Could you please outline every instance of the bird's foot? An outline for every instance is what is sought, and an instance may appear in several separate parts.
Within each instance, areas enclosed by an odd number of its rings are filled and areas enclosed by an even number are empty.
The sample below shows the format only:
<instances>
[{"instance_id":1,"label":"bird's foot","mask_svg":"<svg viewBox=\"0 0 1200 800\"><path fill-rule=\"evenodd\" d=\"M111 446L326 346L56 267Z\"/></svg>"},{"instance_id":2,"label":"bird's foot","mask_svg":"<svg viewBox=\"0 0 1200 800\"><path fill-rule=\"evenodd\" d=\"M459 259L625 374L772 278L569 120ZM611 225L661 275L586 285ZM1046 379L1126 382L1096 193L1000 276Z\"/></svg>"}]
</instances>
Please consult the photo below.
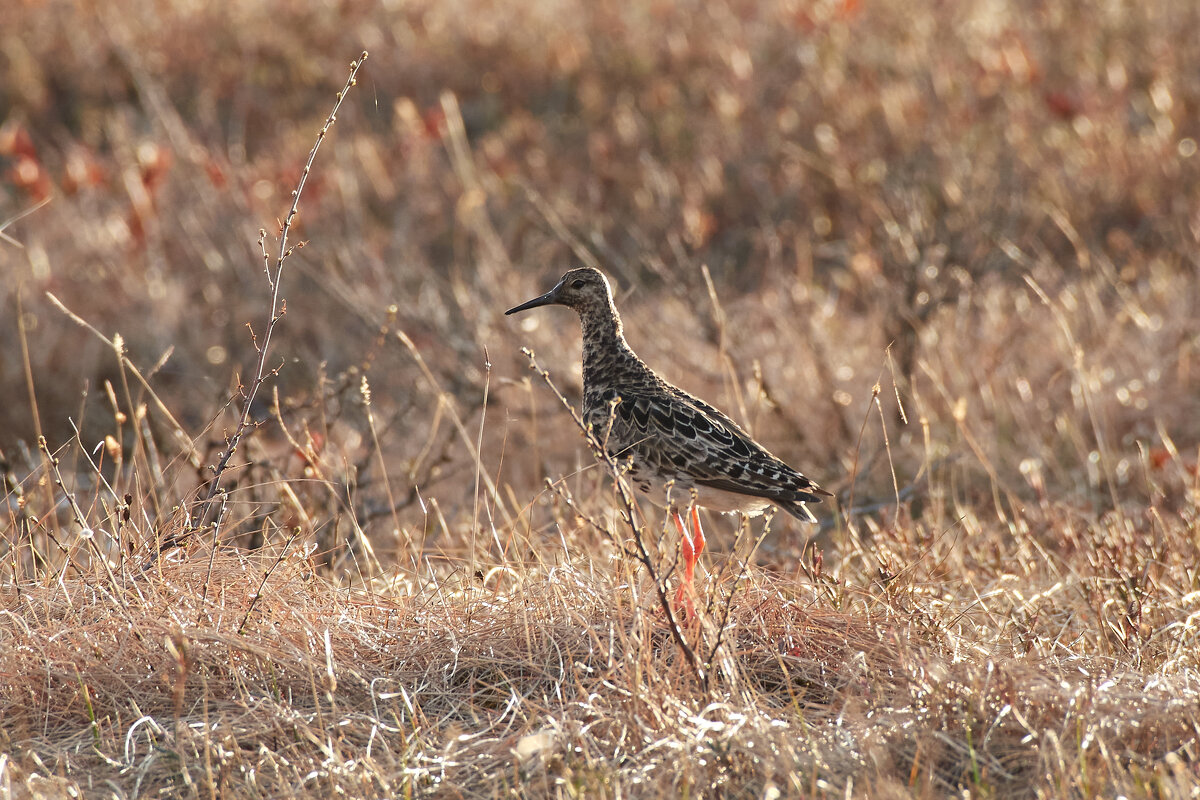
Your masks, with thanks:
<instances>
[{"instance_id":1,"label":"bird's foot","mask_svg":"<svg viewBox=\"0 0 1200 800\"><path fill-rule=\"evenodd\" d=\"M682 611L684 624L689 624L696 618L697 614L695 602L695 590L694 583L690 580L684 580L677 589L673 606L673 610L677 613Z\"/></svg>"}]
</instances>

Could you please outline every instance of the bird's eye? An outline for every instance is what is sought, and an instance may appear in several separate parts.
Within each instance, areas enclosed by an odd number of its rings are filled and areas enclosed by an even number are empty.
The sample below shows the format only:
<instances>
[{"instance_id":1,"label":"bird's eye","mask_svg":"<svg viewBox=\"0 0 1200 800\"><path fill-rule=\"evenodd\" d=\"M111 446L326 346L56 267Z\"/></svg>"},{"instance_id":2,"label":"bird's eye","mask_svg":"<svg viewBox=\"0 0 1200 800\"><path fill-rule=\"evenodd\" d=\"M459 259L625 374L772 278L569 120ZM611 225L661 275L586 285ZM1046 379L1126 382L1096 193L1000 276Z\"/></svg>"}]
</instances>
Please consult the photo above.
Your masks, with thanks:
<instances>
[{"instance_id":1,"label":"bird's eye","mask_svg":"<svg viewBox=\"0 0 1200 800\"><path fill-rule=\"evenodd\" d=\"M582 279L576 279L572 282L571 287L575 289L582 289L585 283Z\"/></svg>"}]
</instances>

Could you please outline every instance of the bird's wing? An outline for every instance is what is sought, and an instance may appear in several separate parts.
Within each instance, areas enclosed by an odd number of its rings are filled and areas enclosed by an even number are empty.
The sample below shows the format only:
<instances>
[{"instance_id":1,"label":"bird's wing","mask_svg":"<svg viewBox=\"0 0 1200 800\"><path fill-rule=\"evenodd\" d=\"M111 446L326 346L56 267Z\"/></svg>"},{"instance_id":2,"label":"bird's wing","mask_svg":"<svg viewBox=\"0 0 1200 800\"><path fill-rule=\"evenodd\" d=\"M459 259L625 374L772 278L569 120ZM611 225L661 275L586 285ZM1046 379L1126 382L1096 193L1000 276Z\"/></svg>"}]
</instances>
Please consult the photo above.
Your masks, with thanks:
<instances>
[{"instance_id":1,"label":"bird's wing","mask_svg":"<svg viewBox=\"0 0 1200 800\"><path fill-rule=\"evenodd\" d=\"M696 485L772 500L787 508L790 504L819 501L827 492L760 446L726 416L711 406L679 390L672 394L618 390L608 400L612 410L610 427L607 419L595 427L608 433L608 450L618 457L631 454L657 468L665 475L674 475Z\"/></svg>"}]
</instances>

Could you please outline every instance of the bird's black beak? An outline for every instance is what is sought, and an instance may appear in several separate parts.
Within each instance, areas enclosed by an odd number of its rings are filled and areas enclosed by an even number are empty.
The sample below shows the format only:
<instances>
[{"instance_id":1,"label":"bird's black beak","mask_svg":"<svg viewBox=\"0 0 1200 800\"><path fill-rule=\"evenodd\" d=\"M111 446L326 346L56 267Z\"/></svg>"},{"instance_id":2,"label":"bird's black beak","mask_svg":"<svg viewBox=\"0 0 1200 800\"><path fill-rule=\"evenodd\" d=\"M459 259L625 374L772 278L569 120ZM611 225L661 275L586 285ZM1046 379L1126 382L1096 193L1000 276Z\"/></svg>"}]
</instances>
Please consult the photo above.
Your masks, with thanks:
<instances>
[{"instance_id":1,"label":"bird's black beak","mask_svg":"<svg viewBox=\"0 0 1200 800\"><path fill-rule=\"evenodd\" d=\"M558 292L561 287L561 283L547 293L526 302L510 309L505 312L506 315L511 315L515 313L542 306L554 304L558 302Z\"/></svg>"}]
</instances>

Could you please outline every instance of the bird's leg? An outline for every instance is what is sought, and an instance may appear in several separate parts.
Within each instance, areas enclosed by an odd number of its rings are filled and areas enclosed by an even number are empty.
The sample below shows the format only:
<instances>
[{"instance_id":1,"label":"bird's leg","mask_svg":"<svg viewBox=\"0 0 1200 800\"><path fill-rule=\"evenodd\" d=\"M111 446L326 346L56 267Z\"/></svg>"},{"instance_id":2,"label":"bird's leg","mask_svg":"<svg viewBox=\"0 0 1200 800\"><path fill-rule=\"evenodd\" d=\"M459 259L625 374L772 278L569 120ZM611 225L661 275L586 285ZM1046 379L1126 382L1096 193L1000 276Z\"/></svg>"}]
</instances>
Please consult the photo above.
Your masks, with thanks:
<instances>
[{"instance_id":1,"label":"bird's leg","mask_svg":"<svg viewBox=\"0 0 1200 800\"><path fill-rule=\"evenodd\" d=\"M706 542L701 525L698 510L698 506L693 505L691 509L691 516L694 534L692 542L694 553L693 565L705 548Z\"/></svg>"},{"instance_id":2,"label":"bird's leg","mask_svg":"<svg viewBox=\"0 0 1200 800\"><path fill-rule=\"evenodd\" d=\"M680 592L683 592L686 584L686 603L687 617L689 621L696 615L693 600L696 596L694 584L694 571L701 554L705 548L706 542L701 525L697 505L692 505L690 511L692 526L692 535L690 539L685 533L683 538L685 543L683 553L685 561L685 570L684 583L681 583Z\"/></svg>"},{"instance_id":3,"label":"bird's leg","mask_svg":"<svg viewBox=\"0 0 1200 800\"><path fill-rule=\"evenodd\" d=\"M695 615L695 609L693 600L694 592L694 571L696 562L704 543L703 537L699 538L699 548L696 547L695 541L688 531L683 517L676 511L673 517L681 535L681 547L684 570L683 576L675 596L675 608L684 608L685 618L690 621Z\"/></svg>"},{"instance_id":4,"label":"bird's leg","mask_svg":"<svg viewBox=\"0 0 1200 800\"><path fill-rule=\"evenodd\" d=\"M682 516L677 511L673 516L682 538L681 543L682 553L684 561L685 574L690 575L694 562L694 549L692 537Z\"/></svg>"}]
</instances>

